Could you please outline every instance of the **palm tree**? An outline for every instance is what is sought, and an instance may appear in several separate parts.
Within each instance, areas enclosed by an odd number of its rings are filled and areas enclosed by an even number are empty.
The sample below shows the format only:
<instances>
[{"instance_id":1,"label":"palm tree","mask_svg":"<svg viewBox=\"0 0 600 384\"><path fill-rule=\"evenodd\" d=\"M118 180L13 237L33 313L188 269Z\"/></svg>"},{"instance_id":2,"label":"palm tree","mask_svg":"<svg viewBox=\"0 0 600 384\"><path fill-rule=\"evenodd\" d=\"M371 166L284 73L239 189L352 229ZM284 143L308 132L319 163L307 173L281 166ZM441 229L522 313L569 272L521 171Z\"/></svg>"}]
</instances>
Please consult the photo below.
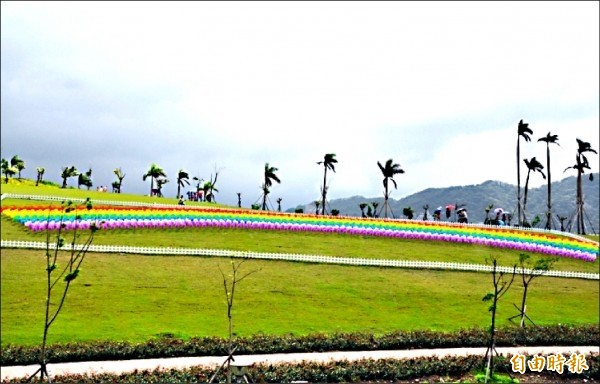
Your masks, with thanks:
<instances>
[{"instance_id":1,"label":"palm tree","mask_svg":"<svg viewBox=\"0 0 600 384\"><path fill-rule=\"evenodd\" d=\"M560 231L563 232L565 231L564 221L568 220L566 216L562 216L557 214L557 217L561 225L560 226Z\"/></svg>"},{"instance_id":2,"label":"palm tree","mask_svg":"<svg viewBox=\"0 0 600 384\"><path fill-rule=\"evenodd\" d=\"M156 192L159 192L159 187L155 192L154 186L154 180L159 178L160 177L166 177L164 170L154 163L152 163L146 174L143 175L143 181L145 181L147 177L151 177L150 196L151 196Z\"/></svg>"},{"instance_id":3,"label":"palm tree","mask_svg":"<svg viewBox=\"0 0 600 384\"><path fill-rule=\"evenodd\" d=\"M524 162L528 169L525 186L524 192L523 211L523 225L529 226L528 225L525 215L527 199L528 191L528 185L530 177L531 172L538 172L542 175L545 180L547 178L542 170L544 168L542 164L534 157L529 160L524 158Z\"/></svg>"},{"instance_id":4,"label":"palm tree","mask_svg":"<svg viewBox=\"0 0 600 384\"><path fill-rule=\"evenodd\" d=\"M220 170L217 170L215 165L215 175L214 180L211 173L210 181L206 183L205 183L204 187L205 189L204 194L205 192L205 201L207 195L209 199L208 201L210 202L212 201L216 203L216 197L214 196L214 192L220 192L216 188L216 184Z\"/></svg>"},{"instance_id":5,"label":"palm tree","mask_svg":"<svg viewBox=\"0 0 600 384\"><path fill-rule=\"evenodd\" d=\"M361 211L361 215L363 218L367 216L366 215L364 211L367 206L367 204L365 203L361 203L360 202L359 207Z\"/></svg>"},{"instance_id":6,"label":"palm tree","mask_svg":"<svg viewBox=\"0 0 600 384\"><path fill-rule=\"evenodd\" d=\"M389 204L388 201L391 191L388 190L389 179L393 182L395 190L397 188L397 184L393 178L395 174L401 174L405 173L399 164L393 162L392 158L386 161L386 162L384 167L379 161L377 163L384 177L383 181L384 189L384 214L387 219L387 212Z\"/></svg>"},{"instance_id":7,"label":"palm tree","mask_svg":"<svg viewBox=\"0 0 600 384\"><path fill-rule=\"evenodd\" d=\"M239 192L237 192L238 202L238 208L241 208L241 193ZM278 201L279 203L281 199L279 199Z\"/></svg>"},{"instance_id":8,"label":"palm tree","mask_svg":"<svg viewBox=\"0 0 600 384\"><path fill-rule=\"evenodd\" d=\"M423 206L424 212L423 217L423 221L427 221L428 219L428 213L429 205L427 204Z\"/></svg>"},{"instance_id":9,"label":"palm tree","mask_svg":"<svg viewBox=\"0 0 600 384\"><path fill-rule=\"evenodd\" d=\"M115 185L115 183L113 183L113 186L116 186L116 189L117 193L121 193L122 182L125 176L126 176L123 172L121 168L117 168L113 170L114 173L118 179L118 181Z\"/></svg>"},{"instance_id":10,"label":"palm tree","mask_svg":"<svg viewBox=\"0 0 600 384\"><path fill-rule=\"evenodd\" d=\"M324 168L324 179L322 191L322 215L325 215L326 207L326 196L328 187L326 182L327 180L327 170L330 169L335 173L335 168L334 164L338 162L335 158L336 155L332 153L325 155L323 161L316 162L319 164L323 164Z\"/></svg>"},{"instance_id":11,"label":"palm tree","mask_svg":"<svg viewBox=\"0 0 600 384\"><path fill-rule=\"evenodd\" d=\"M18 172L16 168L10 165L10 164L5 158L1 159L1 168L2 172L5 176L5 183L8 183L9 177L15 176L14 175Z\"/></svg>"},{"instance_id":12,"label":"palm tree","mask_svg":"<svg viewBox=\"0 0 600 384\"><path fill-rule=\"evenodd\" d=\"M523 123L523 120L520 120L518 127L517 153L517 205L518 219L518 223L520 226L522 222L521 207L521 198L520 175L520 138L523 137L527 141L531 140L529 135L534 132L529 128L527 123Z\"/></svg>"},{"instance_id":13,"label":"palm tree","mask_svg":"<svg viewBox=\"0 0 600 384\"><path fill-rule=\"evenodd\" d=\"M78 188L79 190L81 185L87 186L88 190L93 186L91 178L92 173L92 169L91 168L85 173L80 173L78 179Z\"/></svg>"},{"instance_id":14,"label":"palm tree","mask_svg":"<svg viewBox=\"0 0 600 384\"><path fill-rule=\"evenodd\" d=\"M379 204L378 202L372 202L371 204L373 208L373 215L376 219L378 217L377 210L377 208Z\"/></svg>"},{"instance_id":15,"label":"palm tree","mask_svg":"<svg viewBox=\"0 0 600 384\"><path fill-rule=\"evenodd\" d=\"M552 135L549 131L546 136L539 139L538 138L538 142L542 141L546 143L547 149L547 162L546 166L547 172L547 221L544 229L550 230L551 228L552 217L551 206L551 180L550 157L550 144L553 143L558 145L558 135Z\"/></svg>"},{"instance_id":16,"label":"palm tree","mask_svg":"<svg viewBox=\"0 0 600 384\"><path fill-rule=\"evenodd\" d=\"M61 176L63 180L62 187L62 188L66 188L67 186L67 179L71 177L74 177L79 175L79 173L75 167L76 166L73 166L69 167L63 167L62 170Z\"/></svg>"},{"instance_id":17,"label":"palm tree","mask_svg":"<svg viewBox=\"0 0 600 384\"><path fill-rule=\"evenodd\" d=\"M576 215L577 221L577 228L578 234L582 234L585 235L585 227L583 207L584 203L583 201L582 182L582 175L585 171L585 169L591 169L587 157L583 154L586 152L598 153L591 147L591 144L576 138L578 145L578 149L576 157L576 163L574 166L568 167L564 170L570 169L574 169L578 171L577 180L577 190L576 203L577 211Z\"/></svg>"},{"instance_id":18,"label":"palm tree","mask_svg":"<svg viewBox=\"0 0 600 384\"><path fill-rule=\"evenodd\" d=\"M163 196L162 192L162 188L164 185L165 184L169 182L169 180L165 178L159 177L160 178L156 178L157 190L157 195L158 197L162 197Z\"/></svg>"},{"instance_id":19,"label":"palm tree","mask_svg":"<svg viewBox=\"0 0 600 384\"><path fill-rule=\"evenodd\" d=\"M189 185L189 174L182 169L181 168L178 172L177 181L178 186L177 189L177 196L175 197L179 198L181 196L180 191L181 193L181 187L185 187L185 185Z\"/></svg>"},{"instance_id":20,"label":"palm tree","mask_svg":"<svg viewBox=\"0 0 600 384\"><path fill-rule=\"evenodd\" d=\"M212 181L205 181L202 187L204 199L204 201L211 202L216 202L214 195L214 192L220 192L216 188Z\"/></svg>"},{"instance_id":21,"label":"palm tree","mask_svg":"<svg viewBox=\"0 0 600 384\"><path fill-rule=\"evenodd\" d=\"M41 167L37 167L36 170L37 171L36 186L38 186L41 181L42 183L44 172L45 174L45 168Z\"/></svg>"},{"instance_id":22,"label":"palm tree","mask_svg":"<svg viewBox=\"0 0 600 384\"><path fill-rule=\"evenodd\" d=\"M269 193L269 186L271 188L273 180L280 184L280 180L275 173L278 169L270 166L266 162L264 169L264 181L262 186L263 192L263 197L262 210L266 210L267 202L267 196Z\"/></svg>"},{"instance_id":23,"label":"palm tree","mask_svg":"<svg viewBox=\"0 0 600 384\"><path fill-rule=\"evenodd\" d=\"M21 180L21 172L24 168L25 170L25 162L16 155L12 157L10 162L11 166L15 168L18 172L18 179Z\"/></svg>"}]
</instances>

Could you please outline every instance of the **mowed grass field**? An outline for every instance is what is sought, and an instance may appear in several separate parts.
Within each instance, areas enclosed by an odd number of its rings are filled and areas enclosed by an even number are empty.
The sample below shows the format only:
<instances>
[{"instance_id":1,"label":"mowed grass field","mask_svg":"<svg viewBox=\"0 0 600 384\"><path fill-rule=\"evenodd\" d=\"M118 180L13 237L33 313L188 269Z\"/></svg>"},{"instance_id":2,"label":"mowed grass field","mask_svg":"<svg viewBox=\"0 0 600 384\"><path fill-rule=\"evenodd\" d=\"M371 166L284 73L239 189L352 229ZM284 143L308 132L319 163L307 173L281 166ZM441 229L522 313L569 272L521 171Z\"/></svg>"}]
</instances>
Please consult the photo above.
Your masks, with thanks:
<instances>
[{"instance_id":1,"label":"mowed grass field","mask_svg":"<svg viewBox=\"0 0 600 384\"><path fill-rule=\"evenodd\" d=\"M327 265L271 261L248 260L241 266L241 273L254 272L237 287L234 314L235 333L241 336L256 334L298 334L344 332L370 332L378 334L396 330L432 329L449 331L474 327L483 328L489 325L488 305L480 299L493 288L491 274ZM183 338L195 336L225 336L227 331L226 307L221 272L230 273L231 261L226 258L127 255L90 253L68 297L66 306L50 332L50 343L99 340L144 341L167 334ZM94 243L99 244L209 248L363 257L484 263L491 256L498 257L503 265L512 265L518 260L518 253L471 245L382 239L340 235L206 229L100 231ZM45 251L1 249L1 344L33 345L40 342L43 324L45 281ZM599 320L599 285L597 280L586 280L540 277L532 283L528 297L528 314L537 324L597 324ZM518 313L513 304L520 304L522 286L517 278L514 285L499 305L499 326L508 325L507 318ZM44 235L33 233L2 216L1 239L44 241ZM554 269L598 272L598 263L561 259ZM51 188L38 194L57 195L56 191L106 199L125 196L103 193ZM1 204L45 204L49 203L17 200L4 200Z\"/></svg>"}]
</instances>

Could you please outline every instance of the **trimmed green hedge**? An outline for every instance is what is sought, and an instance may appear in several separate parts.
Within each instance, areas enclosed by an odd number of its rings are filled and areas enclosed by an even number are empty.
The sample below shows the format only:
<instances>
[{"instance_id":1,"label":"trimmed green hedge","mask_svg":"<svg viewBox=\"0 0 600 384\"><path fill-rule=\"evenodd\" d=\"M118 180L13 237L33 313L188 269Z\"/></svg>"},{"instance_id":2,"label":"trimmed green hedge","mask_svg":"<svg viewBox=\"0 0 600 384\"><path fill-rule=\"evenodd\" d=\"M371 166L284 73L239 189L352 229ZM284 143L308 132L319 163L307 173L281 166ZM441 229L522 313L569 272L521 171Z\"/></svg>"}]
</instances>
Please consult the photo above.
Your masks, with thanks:
<instances>
[{"instance_id":1,"label":"trimmed green hedge","mask_svg":"<svg viewBox=\"0 0 600 384\"><path fill-rule=\"evenodd\" d=\"M470 329L451 333L428 331L399 331L378 336L366 333L336 334L329 335L317 334L302 336L287 335L281 336L258 335L235 339L236 355L306 352L379 350L393 350L466 347L487 347L488 335L484 329ZM196 356L219 356L227 354L227 339L212 337L194 338L186 340L164 337L143 343L111 342L76 343L50 345L48 352L48 361L52 363L67 362L117 360ZM600 344L600 325L571 326L560 325L527 328L525 331L517 327L502 328L497 331L497 346L579 346ZM7 345L2 351L0 362L2 366L35 364L38 360L40 348Z\"/></svg>"},{"instance_id":2,"label":"trimmed green hedge","mask_svg":"<svg viewBox=\"0 0 600 384\"><path fill-rule=\"evenodd\" d=\"M466 357L449 357L441 359L433 357L403 360L393 359L384 359L376 360L368 359L352 362L344 361L325 363L310 363L269 365L261 364L250 366L248 374L254 383L288 383L301 380L313 383L374 382L380 381L393 382L405 382L429 376L438 376L458 379L463 376L483 368L483 358L479 356L468 356ZM118 375L106 374L57 376L52 378L57 382L68 384L74 383L207 383L214 373L215 369L200 367L193 367L185 370L147 370ZM559 382L567 378L590 381L599 379L600 354L593 354L585 357L589 368L580 374L570 373L566 367L562 375L545 370L538 374ZM497 358L495 368L498 373L510 373L514 378L523 380L521 374L512 372L508 358ZM218 382L226 382L224 369L217 377ZM25 379L11 380L10 383L23 383Z\"/></svg>"}]
</instances>

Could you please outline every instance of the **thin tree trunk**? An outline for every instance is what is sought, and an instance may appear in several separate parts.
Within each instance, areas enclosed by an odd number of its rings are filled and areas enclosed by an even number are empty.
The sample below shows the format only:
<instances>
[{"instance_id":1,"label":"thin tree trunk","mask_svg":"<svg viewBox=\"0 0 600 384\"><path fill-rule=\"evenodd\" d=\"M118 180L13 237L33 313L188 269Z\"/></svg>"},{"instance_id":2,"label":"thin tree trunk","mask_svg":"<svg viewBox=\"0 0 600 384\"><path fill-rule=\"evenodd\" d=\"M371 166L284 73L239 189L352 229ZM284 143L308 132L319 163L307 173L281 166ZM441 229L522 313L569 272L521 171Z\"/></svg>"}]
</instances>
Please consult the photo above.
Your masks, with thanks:
<instances>
[{"instance_id":1,"label":"thin tree trunk","mask_svg":"<svg viewBox=\"0 0 600 384\"><path fill-rule=\"evenodd\" d=\"M50 308L51 292L51 274L50 267L49 256L47 256L47 294L46 298L45 319L41 352L40 353L40 378L42 382L44 379L44 375L46 371L46 352L47 338L49 327Z\"/></svg>"},{"instance_id":2,"label":"thin tree trunk","mask_svg":"<svg viewBox=\"0 0 600 384\"><path fill-rule=\"evenodd\" d=\"M494 281L494 287L495 291L492 312L492 317L490 333L490 342L488 348L488 353L489 353L487 365L486 379L485 382L487 383L488 379L493 377L494 366L493 359L494 361L495 343L495 328L496 312L498 297L498 290L495 271L496 271L496 265L494 265L494 271L493 275Z\"/></svg>"},{"instance_id":3,"label":"thin tree trunk","mask_svg":"<svg viewBox=\"0 0 600 384\"><path fill-rule=\"evenodd\" d=\"M517 206L518 220L518 224L520 227L522 223L521 220L521 198L520 177L520 137L518 134L517 147Z\"/></svg>"},{"instance_id":4,"label":"thin tree trunk","mask_svg":"<svg viewBox=\"0 0 600 384\"><path fill-rule=\"evenodd\" d=\"M494 358L495 344L495 336L496 338L495 329L496 312L497 304L497 287L496 289L496 293L494 299L494 307L492 311L491 335L490 344L490 360L491 362ZM493 377L494 365L493 363L489 365L489 377Z\"/></svg>"},{"instance_id":5,"label":"thin tree trunk","mask_svg":"<svg viewBox=\"0 0 600 384\"><path fill-rule=\"evenodd\" d=\"M582 172L578 168L577 185L577 228L578 234L582 234L585 235L585 230L583 212L583 208L582 185L582 175L581 177Z\"/></svg>"},{"instance_id":6,"label":"thin tree trunk","mask_svg":"<svg viewBox=\"0 0 600 384\"><path fill-rule=\"evenodd\" d=\"M387 183L385 187L384 206L384 213L386 219L388 216L388 190Z\"/></svg>"},{"instance_id":7,"label":"thin tree trunk","mask_svg":"<svg viewBox=\"0 0 600 384\"><path fill-rule=\"evenodd\" d=\"M525 326L525 320L526 300L528 289L528 283L527 283L524 278L523 282L524 290L521 307L521 320L520 325L523 329Z\"/></svg>"},{"instance_id":8,"label":"thin tree trunk","mask_svg":"<svg viewBox=\"0 0 600 384\"><path fill-rule=\"evenodd\" d=\"M326 202L326 197L327 191L326 182L327 166L327 165L324 161L324 180L323 184L322 201L322 215L325 215L326 207L325 208Z\"/></svg>"},{"instance_id":9,"label":"thin tree trunk","mask_svg":"<svg viewBox=\"0 0 600 384\"><path fill-rule=\"evenodd\" d=\"M551 181L550 158L550 154L549 143L547 143L547 172L548 176L547 193L547 221L545 229L550 230L551 228L552 215L551 210Z\"/></svg>"},{"instance_id":10,"label":"thin tree trunk","mask_svg":"<svg viewBox=\"0 0 600 384\"><path fill-rule=\"evenodd\" d=\"M530 169L527 174L526 181L524 189L523 209L522 211L523 221L521 224L523 224L528 221L527 220L525 215L526 209L527 200L528 190L528 185L530 174Z\"/></svg>"},{"instance_id":11,"label":"thin tree trunk","mask_svg":"<svg viewBox=\"0 0 600 384\"><path fill-rule=\"evenodd\" d=\"M227 383L231 383L232 381L231 368L231 359L233 352L233 343L232 339L233 331L232 320L231 309L231 305L229 305L228 310L228 315L229 325L228 332L229 330L228 351L228 355L229 357L227 361Z\"/></svg>"}]
</instances>

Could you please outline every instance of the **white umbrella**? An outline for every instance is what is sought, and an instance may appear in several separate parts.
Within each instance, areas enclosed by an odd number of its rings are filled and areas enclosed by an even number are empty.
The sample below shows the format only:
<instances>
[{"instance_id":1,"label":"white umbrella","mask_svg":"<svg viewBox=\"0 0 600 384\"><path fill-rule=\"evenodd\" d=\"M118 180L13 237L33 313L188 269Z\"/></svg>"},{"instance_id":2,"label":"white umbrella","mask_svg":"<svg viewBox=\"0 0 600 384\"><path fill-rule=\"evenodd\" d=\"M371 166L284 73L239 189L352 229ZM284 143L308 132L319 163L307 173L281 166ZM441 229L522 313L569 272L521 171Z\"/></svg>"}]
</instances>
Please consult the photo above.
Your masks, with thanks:
<instances>
[{"instance_id":1,"label":"white umbrella","mask_svg":"<svg viewBox=\"0 0 600 384\"><path fill-rule=\"evenodd\" d=\"M498 214L503 214L504 212L505 211L501 208L497 208L494 210L494 214L495 212L498 216Z\"/></svg>"}]
</instances>

